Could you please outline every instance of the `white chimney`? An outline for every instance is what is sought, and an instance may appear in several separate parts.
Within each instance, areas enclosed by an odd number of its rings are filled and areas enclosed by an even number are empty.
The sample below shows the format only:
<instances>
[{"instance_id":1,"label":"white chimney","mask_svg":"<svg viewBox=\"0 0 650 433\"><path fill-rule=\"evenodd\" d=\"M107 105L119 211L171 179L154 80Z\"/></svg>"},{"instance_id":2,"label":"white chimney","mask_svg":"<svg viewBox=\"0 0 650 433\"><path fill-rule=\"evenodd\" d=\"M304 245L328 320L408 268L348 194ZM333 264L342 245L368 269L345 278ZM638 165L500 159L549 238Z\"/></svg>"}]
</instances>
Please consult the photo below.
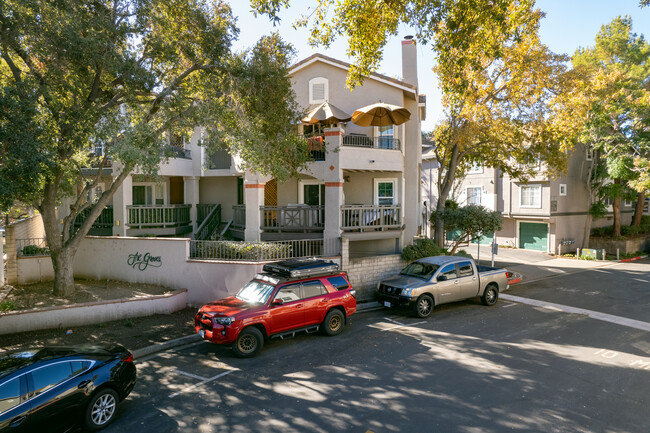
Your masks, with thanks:
<instances>
[{"instance_id":1,"label":"white chimney","mask_svg":"<svg viewBox=\"0 0 650 433\"><path fill-rule=\"evenodd\" d=\"M418 86L417 73L417 55L416 42L411 35L409 35L404 37L402 44L402 81L413 85L417 87Z\"/></svg>"}]
</instances>

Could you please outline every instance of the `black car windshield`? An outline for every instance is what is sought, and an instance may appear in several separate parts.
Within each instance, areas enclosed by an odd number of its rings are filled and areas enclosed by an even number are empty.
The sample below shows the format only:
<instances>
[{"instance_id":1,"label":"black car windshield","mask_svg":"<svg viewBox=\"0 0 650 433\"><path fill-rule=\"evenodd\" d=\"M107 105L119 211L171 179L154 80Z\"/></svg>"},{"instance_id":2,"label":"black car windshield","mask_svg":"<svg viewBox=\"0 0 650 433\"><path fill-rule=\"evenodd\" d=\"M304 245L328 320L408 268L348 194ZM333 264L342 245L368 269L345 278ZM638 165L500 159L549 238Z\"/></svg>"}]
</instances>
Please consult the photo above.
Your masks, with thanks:
<instances>
[{"instance_id":1,"label":"black car windshield","mask_svg":"<svg viewBox=\"0 0 650 433\"><path fill-rule=\"evenodd\" d=\"M410 276L426 280L430 279L439 267L438 265L418 262L413 262L406 266L400 273L400 275Z\"/></svg>"},{"instance_id":2,"label":"black car windshield","mask_svg":"<svg viewBox=\"0 0 650 433\"><path fill-rule=\"evenodd\" d=\"M267 300L273 291L274 286L268 283L256 280L253 280L248 283L239 291L235 297L246 302L258 304L264 304Z\"/></svg>"}]
</instances>

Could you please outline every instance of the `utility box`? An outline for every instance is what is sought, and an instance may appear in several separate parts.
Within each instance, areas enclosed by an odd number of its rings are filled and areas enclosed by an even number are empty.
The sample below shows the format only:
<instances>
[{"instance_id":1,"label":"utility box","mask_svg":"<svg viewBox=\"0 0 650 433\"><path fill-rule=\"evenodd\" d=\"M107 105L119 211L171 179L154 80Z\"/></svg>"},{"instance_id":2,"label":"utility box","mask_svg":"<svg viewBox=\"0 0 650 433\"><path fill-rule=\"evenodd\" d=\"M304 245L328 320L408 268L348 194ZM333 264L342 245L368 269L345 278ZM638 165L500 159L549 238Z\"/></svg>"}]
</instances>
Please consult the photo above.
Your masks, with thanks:
<instances>
[{"instance_id":1,"label":"utility box","mask_svg":"<svg viewBox=\"0 0 650 433\"><path fill-rule=\"evenodd\" d=\"M581 257L587 257L599 260L604 260L605 258L605 250L603 249L588 249L586 248L581 250Z\"/></svg>"}]
</instances>

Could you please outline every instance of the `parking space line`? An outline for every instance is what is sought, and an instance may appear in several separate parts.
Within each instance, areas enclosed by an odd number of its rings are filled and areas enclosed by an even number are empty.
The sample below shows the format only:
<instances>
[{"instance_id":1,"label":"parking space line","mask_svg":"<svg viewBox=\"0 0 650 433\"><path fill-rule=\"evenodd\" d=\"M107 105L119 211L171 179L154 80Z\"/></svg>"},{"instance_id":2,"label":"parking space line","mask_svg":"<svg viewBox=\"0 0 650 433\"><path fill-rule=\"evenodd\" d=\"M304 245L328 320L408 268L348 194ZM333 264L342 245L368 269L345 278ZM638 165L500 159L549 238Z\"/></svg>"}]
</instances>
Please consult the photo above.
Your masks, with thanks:
<instances>
[{"instance_id":1,"label":"parking space line","mask_svg":"<svg viewBox=\"0 0 650 433\"><path fill-rule=\"evenodd\" d=\"M554 310L572 314L585 315L593 319L604 321L616 324L646 331L650 331L650 323L627 318L608 314L590 310L579 308L532 299L511 295L502 294L501 297L507 300L520 303Z\"/></svg>"},{"instance_id":2,"label":"parking space line","mask_svg":"<svg viewBox=\"0 0 650 433\"><path fill-rule=\"evenodd\" d=\"M509 303L506 305L501 306L501 308L505 308L514 306L518 305L515 303Z\"/></svg>"},{"instance_id":3,"label":"parking space line","mask_svg":"<svg viewBox=\"0 0 650 433\"><path fill-rule=\"evenodd\" d=\"M399 325L403 325L401 326L405 325L402 323L387 317L385 319L390 321Z\"/></svg>"},{"instance_id":4,"label":"parking space line","mask_svg":"<svg viewBox=\"0 0 650 433\"><path fill-rule=\"evenodd\" d=\"M420 324L426 323L426 321L420 321L422 322L418 322L411 324L399 324L399 325L388 328L382 329L379 331L383 332L400 328L405 327L413 327Z\"/></svg>"},{"instance_id":5,"label":"parking space line","mask_svg":"<svg viewBox=\"0 0 650 433\"><path fill-rule=\"evenodd\" d=\"M634 280L641 282L648 283L650 283L650 281L642 279L635 278Z\"/></svg>"},{"instance_id":6,"label":"parking space line","mask_svg":"<svg viewBox=\"0 0 650 433\"><path fill-rule=\"evenodd\" d=\"M169 395L169 398L173 398L181 394L189 391L213 381L234 372L240 369L234 369L232 370L226 371L215 376L204 380L200 382L193 385L187 387L182 390L175 393Z\"/></svg>"},{"instance_id":7,"label":"parking space line","mask_svg":"<svg viewBox=\"0 0 650 433\"><path fill-rule=\"evenodd\" d=\"M179 370L175 370L175 373L196 379L204 381L204 380L208 380L208 378L190 373Z\"/></svg>"}]
</instances>

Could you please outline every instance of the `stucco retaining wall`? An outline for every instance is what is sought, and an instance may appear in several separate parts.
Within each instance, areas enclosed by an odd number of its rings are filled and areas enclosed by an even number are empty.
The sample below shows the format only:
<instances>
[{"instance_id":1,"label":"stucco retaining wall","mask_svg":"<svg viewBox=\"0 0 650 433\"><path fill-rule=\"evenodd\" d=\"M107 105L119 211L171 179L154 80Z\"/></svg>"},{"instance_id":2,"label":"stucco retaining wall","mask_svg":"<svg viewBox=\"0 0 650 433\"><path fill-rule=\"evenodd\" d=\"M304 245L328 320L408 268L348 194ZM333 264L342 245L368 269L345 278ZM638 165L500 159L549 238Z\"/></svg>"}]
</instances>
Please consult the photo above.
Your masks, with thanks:
<instances>
[{"instance_id":1,"label":"stucco retaining wall","mask_svg":"<svg viewBox=\"0 0 650 433\"><path fill-rule=\"evenodd\" d=\"M374 299L374 293L377 283L383 279L398 274L406 264L401 258L399 254L357 258L350 258L344 269L348 274L351 284L357 291L357 297L358 301L368 301Z\"/></svg>"},{"instance_id":2,"label":"stucco retaining wall","mask_svg":"<svg viewBox=\"0 0 650 433\"><path fill-rule=\"evenodd\" d=\"M597 249L605 249L608 256L611 254L615 255L618 247L620 254L625 254L634 253L638 251L643 251L650 252L650 237L640 236L638 237L630 238L622 240L609 239L597 237L591 237L589 241L590 248Z\"/></svg>"},{"instance_id":3,"label":"stucco retaining wall","mask_svg":"<svg viewBox=\"0 0 650 433\"><path fill-rule=\"evenodd\" d=\"M56 328L63 328L100 323L134 317L141 317L156 314L169 314L187 307L187 289L182 289L169 294L138 298L121 299L113 301L104 301L57 307L52 307L22 311L9 312L0 314L0 334L6 334Z\"/></svg>"}]
</instances>

